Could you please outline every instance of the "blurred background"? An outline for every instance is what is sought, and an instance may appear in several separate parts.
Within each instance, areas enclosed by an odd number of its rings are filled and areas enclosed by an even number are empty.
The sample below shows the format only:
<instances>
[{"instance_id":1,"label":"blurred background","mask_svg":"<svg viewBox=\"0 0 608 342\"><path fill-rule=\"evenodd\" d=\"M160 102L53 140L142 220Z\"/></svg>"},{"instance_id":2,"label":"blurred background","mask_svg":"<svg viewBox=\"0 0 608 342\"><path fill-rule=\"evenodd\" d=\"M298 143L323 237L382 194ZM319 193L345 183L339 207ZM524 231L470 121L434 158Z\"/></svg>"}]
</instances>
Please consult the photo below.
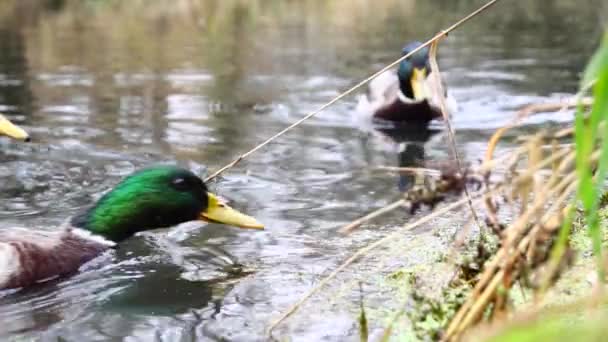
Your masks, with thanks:
<instances>
[{"instance_id":1,"label":"blurred background","mask_svg":"<svg viewBox=\"0 0 608 342\"><path fill-rule=\"evenodd\" d=\"M350 1L200 0L4 0L0 2L0 112L30 132L34 143L27 145L0 140L0 225L56 226L135 169L154 163L180 163L201 174L213 171L399 57L402 45L413 40L423 41L480 6L484 1L354 0ZM409 157L419 160L440 160L449 154L441 134L398 138L379 135L360 125L352 113L357 99L351 95L224 174L212 187L266 224L268 230L258 233L222 229L211 225L201 230L188 230L182 248L218 247L255 269L254 274L235 279L222 274L206 263L195 260L178 262L163 246L164 232L127 241L128 247L111 255L112 262L49 286L18 294L0 294L0 336L100 340L124 338L187 341L195 339L260 340L270 319L286 308L349 253L401 221L406 213L396 214L346 239L335 232L342 224L393 201L402 189L403 180L377 172L374 167L403 165ZM477 161L492 130L510 121L512 113L525 104L558 100L577 91L580 73L599 41L607 15L605 0L503 1L457 30L440 45L439 61L448 89L460 105L453 119L461 154L467 161ZM352 334L357 311L321 303L284 333L295 340L344 339ZM539 125L555 125L572 120L569 112L536 116L510 137ZM404 154L401 142L412 140L417 149ZM408 262L419 262L416 254Z\"/></svg>"}]
</instances>

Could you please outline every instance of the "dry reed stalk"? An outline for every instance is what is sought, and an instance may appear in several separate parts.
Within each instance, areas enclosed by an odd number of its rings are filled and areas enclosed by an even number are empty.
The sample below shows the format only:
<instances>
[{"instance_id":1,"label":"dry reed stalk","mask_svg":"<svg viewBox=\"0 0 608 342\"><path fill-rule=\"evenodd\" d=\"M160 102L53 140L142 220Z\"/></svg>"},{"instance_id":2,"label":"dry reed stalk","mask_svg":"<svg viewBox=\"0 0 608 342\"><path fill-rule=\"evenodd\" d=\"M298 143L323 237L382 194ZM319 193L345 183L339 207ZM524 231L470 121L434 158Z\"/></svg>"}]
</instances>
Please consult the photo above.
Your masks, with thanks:
<instances>
[{"instance_id":1,"label":"dry reed stalk","mask_svg":"<svg viewBox=\"0 0 608 342\"><path fill-rule=\"evenodd\" d=\"M534 114L552 112L559 112L575 108L578 104L577 94L571 98L566 99L565 101L552 103L532 104L525 107L520 110L516 116L518 119L522 119L530 115ZM580 99L580 104L585 107L591 107L593 104L593 98L589 97L585 97Z\"/></svg>"},{"instance_id":2,"label":"dry reed stalk","mask_svg":"<svg viewBox=\"0 0 608 342\"><path fill-rule=\"evenodd\" d=\"M438 95L441 112L446 125L451 149L452 156L456 162L457 167L460 173L464 174L461 160L456 147L456 143L453 129L451 123L450 116L447 111L447 106L444 94L446 94L441 80L441 74L436 58L438 47L439 39L431 44L429 56L430 66L433 71L431 74L433 75L432 84L435 89L434 93ZM482 231L484 227L479 220L479 217L473 205L470 195L466 186L462 188L468 201L468 205L472 216L479 230Z\"/></svg>"},{"instance_id":3,"label":"dry reed stalk","mask_svg":"<svg viewBox=\"0 0 608 342\"><path fill-rule=\"evenodd\" d=\"M579 182L576 180L567 185L567 188L563 190L562 194L557 198L543 218L546 223L542 228L545 230L556 230L561 227L561 223L563 219L571 209L571 205L564 205L569 197L575 192ZM555 277L559 267L560 263L556 263L550 262L546 271L545 269L545 276L541 282L540 290L535 292L535 303L540 303L544 297L544 293L551 279ZM550 213L552 213L562 206L564 207L560 212L551 216L546 216ZM529 255L533 252L530 250L528 254ZM562 254L559 259L563 258Z\"/></svg>"},{"instance_id":4,"label":"dry reed stalk","mask_svg":"<svg viewBox=\"0 0 608 342\"><path fill-rule=\"evenodd\" d=\"M537 169L542 165L547 165L553 163L552 167L556 172L542 185L534 184L536 194L531 205L512 223L504 231L508 233L503 239L503 244L492 260L487 263L481 276L470 296L452 319L447 329L444 340L456 339L464 331L480 319L481 315L494 297L495 301L494 310L499 309L505 298L498 297L498 286L501 282L505 289L509 289L519 276L521 267L520 258L533 256L537 244L542 241L541 230L553 237L558 230L563 219L569 209L566 203L575 191L576 187L576 174L573 170L566 177L561 176L565 171L573 168L573 153L571 149L566 149L541 161L540 156L536 155L540 149L529 143L530 162L531 168L523 175L515 179L521 183L526 182L520 178L531 180L534 174L532 168ZM593 153L590 163L597 163L600 153ZM553 266L549 271L550 279L557 271L557 266ZM553 198L548 209L545 205Z\"/></svg>"},{"instance_id":5,"label":"dry reed stalk","mask_svg":"<svg viewBox=\"0 0 608 342\"><path fill-rule=\"evenodd\" d=\"M436 176L440 175L441 172L439 170L427 168L407 167L384 166L379 166L375 168L375 169L383 171L408 173L426 175Z\"/></svg>"},{"instance_id":6,"label":"dry reed stalk","mask_svg":"<svg viewBox=\"0 0 608 342\"><path fill-rule=\"evenodd\" d=\"M521 149L515 153L511 163L513 168L527 151L529 169L515 173L512 169L511 173L516 175L514 188L520 186L519 197L526 206L528 199L527 191L532 186L536 195L532 206L523 211L518 219L507 228L508 234L503 245L491 260L486 264L485 269L471 294L452 319L444 336L444 340L456 339L460 334L480 318L490 301L495 298L495 310L500 309L505 300L497 296L498 285L502 282L505 288L509 288L516 279L505 272L512 268L524 252L528 259L533 255L541 231L556 232L570 207L564 204L574 192L577 186L575 173L571 172L564 177L565 172L572 169L575 159L574 146L561 146L561 152L555 140L573 135L573 129L569 128L558 131L552 135L538 135L526 144L527 148ZM518 121L532 114L554 110L563 110L576 105L577 101L566 102L568 103L535 105L528 106L518 112L515 122L497 130L489 141L483 164L485 166L493 161L492 155L499 140L506 131L516 125ZM538 174L537 170L550 165L554 172L542 185L537 178ZM548 158L542 160L540 147L545 139L552 142L551 148L554 153ZM497 222L496 209L490 196L486 196L486 209L495 218L491 221ZM557 196L548 210L544 211L539 220L531 220L544 210L545 202L553 196ZM558 270L558 265L551 265L544 279L551 279ZM592 102L588 99L583 99L583 105L589 106ZM597 162L599 155L592 156L592 162ZM515 253L511 252L513 244L517 244ZM524 228L534 222L531 229ZM486 172L491 172L492 167L488 167ZM554 212L560 208L559 213Z\"/></svg>"},{"instance_id":7,"label":"dry reed stalk","mask_svg":"<svg viewBox=\"0 0 608 342\"><path fill-rule=\"evenodd\" d=\"M457 339L458 335L459 335L478 320L492 298L495 296L499 286L506 276L505 268L495 269L496 273L491 273L487 286L480 288L476 286L476 290L478 290L479 294L466 308L466 310L462 310L465 306L461 307L461 309L450 323L450 325L443 339L444 341ZM523 252L529 243L529 239L523 239L514 254L519 252Z\"/></svg>"},{"instance_id":8,"label":"dry reed stalk","mask_svg":"<svg viewBox=\"0 0 608 342\"><path fill-rule=\"evenodd\" d=\"M530 115L550 111L561 111L576 106L578 99L582 101L585 106L590 106L594 100L587 98L580 99L584 89L588 89L595 81L592 81L571 99L569 99L564 103L536 104L529 105L519 110L514 116L515 118L512 123L500 128L493 134L488 143L488 147L484 157L484 164L490 162L498 142L505 132L516 126L524 119ZM499 226L498 219L496 215L496 207L491 198L488 197L485 203L489 223L495 229ZM570 128L559 131L555 134L554 139L562 138L572 134L573 130ZM528 202L524 199L521 203L525 206ZM574 155L572 155L572 159L574 159ZM527 197L527 194L523 197Z\"/></svg>"},{"instance_id":9,"label":"dry reed stalk","mask_svg":"<svg viewBox=\"0 0 608 342\"><path fill-rule=\"evenodd\" d=\"M407 200L401 199L397 201L377 210L376 210L365 216L355 220L339 229L339 233L344 234L350 233L350 232L364 223L384 214L394 210L407 204Z\"/></svg>"},{"instance_id":10,"label":"dry reed stalk","mask_svg":"<svg viewBox=\"0 0 608 342\"><path fill-rule=\"evenodd\" d=\"M516 118L514 122L497 130L489 140L487 149L484 158L484 164L489 163L492 161L493 154L499 140L506 131L515 126L521 119L534 112L528 109L524 109L515 114ZM492 226L495 227L499 224L496 215L496 208L491 199L488 199L485 204L489 216L489 220ZM519 153L525 152L526 148L523 148L513 153L514 160L508 164L514 164L520 159ZM558 153L554 153L554 158L550 160L553 163L563 156ZM532 177L537 174L538 167L534 170L529 172L527 176ZM528 179L519 173L520 179ZM538 135L537 139L542 141L542 136ZM526 191L524 196L525 198L530 191ZM522 204L525 206L527 202L522 200ZM530 150L529 146L535 146L533 145L528 145L528 154ZM544 168L546 163L542 164ZM538 156L537 152L534 156ZM487 169L488 173L491 169ZM543 144L537 144L541 146Z\"/></svg>"},{"instance_id":11,"label":"dry reed stalk","mask_svg":"<svg viewBox=\"0 0 608 342\"><path fill-rule=\"evenodd\" d=\"M376 210L364 216L353 221L339 229L339 233L349 233L354 229L358 227L362 224L407 204L407 201L402 199L392 203L382 208ZM441 171L433 169L419 168L395 167L382 166L378 168L393 171L401 171L417 173L422 172L433 176L440 175ZM477 170L491 170L496 164L500 164L505 160L512 157L511 155L506 155L504 157L488 161L479 166ZM522 177L527 176L532 172L538 172L540 168L545 167L552 162L564 155L558 152L554 157L545 162L539 163L539 166L531 170L517 171L523 174ZM521 150L523 153L524 149Z\"/></svg>"},{"instance_id":12,"label":"dry reed stalk","mask_svg":"<svg viewBox=\"0 0 608 342\"><path fill-rule=\"evenodd\" d=\"M443 340L448 340L457 339L458 336L478 320L486 308L489 303L491 298L497 294L499 283L506 277L506 273L505 269L509 269L509 264L513 264L515 261L511 259L507 261L505 266L501 267L497 272L493 274L492 278L487 287L483 288L482 292L471 305L471 309L462 314L463 318L454 327L450 326ZM527 235L521 240L513 253L510 253L513 259L522 255L528 247L532 240L532 235ZM558 225L553 222L561 220L554 217L548 218L548 222L551 222L555 230L560 225ZM548 223L542 224L544 225L537 224L534 228L539 229ZM507 284L507 289L511 284Z\"/></svg>"},{"instance_id":13,"label":"dry reed stalk","mask_svg":"<svg viewBox=\"0 0 608 342\"><path fill-rule=\"evenodd\" d=\"M532 201L530 208L523 211L514 223L513 223L505 230L506 234L503 239L504 241L502 245L508 248L517 243L520 237L524 234L530 223L537 214L543 210L547 202L555 191L555 182L557 181L557 177L552 177L544 188L539 190L539 192ZM568 178L564 178L564 180L568 180ZM522 199L527 200L527 197Z\"/></svg>"},{"instance_id":14,"label":"dry reed stalk","mask_svg":"<svg viewBox=\"0 0 608 342\"><path fill-rule=\"evenodd\" d=\"M524 238L531 239L527 254L528 258L532 256L533 252L532 248L534 247L537 240L535 239L540 232L544 230L545 231L555 229L560 226L554 222L561 222L564 215L564 208L567 207L565 204L568 198L573 194L576 189L577 183L576 178L576 174L572 173L557 185L555 187L555 192L559 194L551 205L529 231ZM511 255L511 259L507 260L506 264L513 264L516 255Z\"/></svg>"},{"instance_id":15,"label":"dry reed stalk","mask_svg":"<svg viewBox=\"0 0 608 342\"><path fill-rule=\"evenodd\" d=\"M505 256L510 254L511 246L519 241L518 237L524 232L524 228L528 225L533 216L545 206L545 200L555 192L560 192L565 188L572 189L572 182L576 179L571 177L565 177L557 186L552 187L553 182L550 182L546 188L539 189L540 193L535 199L535 203L524 212L521 216L506 229L509 233L504 244L491 261L486 264L485 269L467 301L463 304L450 323L446 332L445 339L451 339L475 321L479 316L481 308L485 308L501 280L504 270L500 265ZM536 162L533 168L537 169L567 155L569 151L563 151L561 154L552 156L541 162ZM566 191L566 193L561 193L559 198L553 206L553 210L562 203L563 199L567 197L571 191ZM562 159L560 164L564 167L570 163L569 158ZM523 238L523 246L521 241L519 250L528 244L530 239ZM528 174L522 177L528 177L534 170L528 170ZM506 265L513 263L513 260ZM502 276L497 278L497 274Z\"/></svg>"},{"instance_id":16,"label":"dry reed stalk","mask_svg":"<svg viewBox=\"0 0 608 342\"><path fill-rule=\"evenodd\" d=\"M575 156L574 153L567 149L563 149L562 151L552 153L550 157L538 162L530 167L526 170L513 170L509 172L513 175L517 175L515 178L510 180L512 189L519 189L524 184L535 177L540 170L558 161L563 160L573 161ZM497 215L497 208L492 198L487 196L484 205L485 203L489 224L497 231L500 227ZM519 150L513 156L515 160L511 161L510 164L516 164L525 152L525 150ZM526 194L519 197L527 201L527 192L523 192ZM527 207L527 202L522 204L522 208ZM511 195L511 202L517 196ZM552 174L551 178L556 174ZM488 163L487 160L484 164ZM506 178L509 176L503 176Z\"/></svg>"},{"instance_id":17,"label":"dry reed stalk","mask_svg":"<svg viewBox=\"0 0 608 342\"><path fill-rule=\"evenodd\" d=\"M582 106L589 107L593 105L593 98L581 96L596 82L593 80L579 90L573 97L569 98L564 101L556 103L532 104L526 106L522 108L515 113L514 118L512 122L498 129L492 136L489 141L484 160L487 161L492 159L492 155L498 142L505 132L518 125L521 121L529 116L534 114L559 111L574 108L578 105L579 101ZM570 136L573 132L573 128L568 128L558 132L560 137L564 137L564 133Z\"/></svg>"}]
</instances>

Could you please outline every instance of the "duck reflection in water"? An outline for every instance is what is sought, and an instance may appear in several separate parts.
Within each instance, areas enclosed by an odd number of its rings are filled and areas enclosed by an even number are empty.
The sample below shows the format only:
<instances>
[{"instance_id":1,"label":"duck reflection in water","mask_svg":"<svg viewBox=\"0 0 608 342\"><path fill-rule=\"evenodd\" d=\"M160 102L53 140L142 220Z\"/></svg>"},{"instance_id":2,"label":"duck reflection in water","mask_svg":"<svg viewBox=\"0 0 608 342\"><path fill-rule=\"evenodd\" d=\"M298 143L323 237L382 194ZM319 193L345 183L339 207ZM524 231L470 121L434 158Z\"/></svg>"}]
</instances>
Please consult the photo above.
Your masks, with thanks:
<instances>
[{"instance_id":1,"label":"duck reflection in water","mask_svg":"<svg viewBox=\"0 0 608 342\"><path fill-rule=\"evenodd\" d=\"M387 138L393 143L398 145L397 162L397 167L404 167L421 168L425 166L425 144L435 135L441 131L438 129L429 127L426 124L416 125L407 124L409 125L395 126L388 128L376 128L376 131L380 133L383 137ZM424 180L420 176L410 172L399 172L398 186L399 192L406 192L419 182Z\"/></svg>"},{"instance_id":2,"label":"duck reflection in water","mask_svg":"<svg viewBox=\"0 0 608 342\"><path fill-rule=\"evenodd\" d=\"M185 246L181 244L184 232L181 228L177 227L166 236L161 234L146 234L145 239L146 243L142 245L140 241L133 241L140 246L128 246L143 250L143 254L154 255L160 250L165 252L165 258L170 259L160 262L151 260L134 266L130 271L139 274L145 273L145 276L132 277L121 291L111 296L104 305L105 309L123 312L145 312L161 315L188 312L193 309L206 307L210 302L216 311L220 311L222 294L226 293L232 287L234 282L252 272L247 267L239 263L235 257L220 247L211 244ZM116 256L120 259L128 259L130 248L120 249L116 249ZM124 272L132 266L123 266L120 273ZM184 233L189 236L189 231Z\"/></svg>"}]
</instances>

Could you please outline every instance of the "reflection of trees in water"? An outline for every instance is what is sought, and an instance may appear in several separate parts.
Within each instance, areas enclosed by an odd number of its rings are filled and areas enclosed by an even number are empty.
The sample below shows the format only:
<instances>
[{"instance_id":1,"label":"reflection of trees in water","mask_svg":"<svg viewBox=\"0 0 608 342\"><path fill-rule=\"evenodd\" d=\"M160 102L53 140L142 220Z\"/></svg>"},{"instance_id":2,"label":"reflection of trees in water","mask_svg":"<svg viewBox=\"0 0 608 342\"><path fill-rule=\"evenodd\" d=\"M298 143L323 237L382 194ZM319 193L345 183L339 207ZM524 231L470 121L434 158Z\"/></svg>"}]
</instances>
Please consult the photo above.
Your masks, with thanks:
<instances>
[{"instance_id":1,"label":"reflection of trees in water","mask_svg":"<svg viewBox=\"0 0 608 342\"><path fill-rule=\"evenodd\" d=\"M247 58L252 51L251 38L250 34L253 30L250 7L240 2L223 11L223 15L215 15L207 17L207 27L201 48L206 49L206 65L214 75L214 86L210 91L209 96L222 103L233 103L239 91L241 81L246 77L247 69Z\"/></svg>"},{"instance_id":2,"label":"reflection of trees in water","mask_svg":"<svg viewBox=\"0 0 608 342\"><path fill-rule=\"evenodd\" d=\"M223 143L228 150L237 150L241 140L237 137L244 137L251 133L247 121L247 116L251 116L253 106L260 100L253 94L249 93L245 83L252 70L249 64L255 64L249 59L258 54L252 41L255 28L252 7L240 1L216 2L212 1L212 10L204 14L206 26L203 39L199 41L199 48L204 51L205 66L213 76L213 85L206 90L205 94L208 98L210 107L220 106L213 109L209 108L212 114L209 119L213 122L214 126L223 128L215 132L217 139Z\"/></svg>"},{"instance_id":3,"label":"reflection of trees in water","mask_svg":"<svg viewBox=\"0 0 608 342\"><path fill-rule=\"evenodd\" d=\"M589 0L577 2L565 0L550 0L548 1L520 1L507 4L500 3L468 23L454 34L454 40L446 40L447 45L451 43L458 45L460 49L443 49L443 53L449 53L454 61L452 65L473 70L484 69L489 72L500 72L515 73L526 77L525 82L516 82L515 86L518 91L538 93L575 92L578 87L578 76L602 36L602 23L608 15L608 8L603 0ZM469 0L451 1L455 7L451 15L459 16L472 8L476 2ZM484 68L479 67L489 62L498 62ZM460 85L466 85L471 79L464 79ZM509 85L509 81L504 79L502 86ZM452 77L455 81L459 81L464 77ZM495 83L496 79L491 78L486 82ZM501 65L506 60L514 63ZM556 83L554 75L561 80ZM451 17L450 22L457 18ZM483 78L477 81L484 82Z\"/></svg>"},{"instance_id":4,"label":"reflection of trees in water","mask_svg":"<svg viewBox=\"0 0 608 342\"><path fill-rule=\"evenodd\" d=\"M29 88L27 72L56 72L66 66L75 66L94 79L94 84L71 93L85 97L89 112L88 125L107 131L106 140L148 140L167 149L166 136L170 126L166 116L168 95L187 93L209 103L204 113L192 113L192 120L212 120L209 124L224 128L214 132L216 140L233 144L225 149L243 149L236 138L254 134L251 123L256 119L251 108L256 104L285 103L285 89L293 88L282 77L332 74L336 70L357 78L373 69L370 65L391 60L406 41L427 37L477 6L478 2L470 0L445 1L385 0L380 1L330 2L319 0L300 2L223 0L128 1L30 0L4 0L0 5L0 16L3 20L0 58L4 67L22 81L21 85L3 87L4 104L16 105L23 114L32 111L32 91L41 104L65 102L64 89L50 86ZM491 66L486 71L517 70L530 76L522 87L568 92L572 85L551 80L547 73L566 72L575 84L580 63L586 60L599 35L599 18L606 9L600 0L589 0L574 4L565 0L553 0L542 2L515 2L506 9L501 4L470 22L446 42L459 48L443 48L440 55L450 57L450 65L475 71L491 56L497 59L547 58L531 65ZM182 87L167 81L166 76L177 69L211 73L212 80ZM116 84L116 75L147 78L126 86ZM466 84L472 80L448 74L457 83ZM254 76L272 76L272 81L258 82ZM569 61L564 68L563 57Z\"/></svg>"},{"instance_id":5,"label":"reflection of trees in water","mask_svg":"<svg viewBox=\"0 0 608 342\"><path fill-rule=\"evenodd\" d=\"M29 86L29 69L23 33L21 32L22 28L13 20L6 18L0 23L0 74L2 78L0 81L0 104L8 106L15 107L14 111L25 116L29 116L33 107L33 96ZM10 111L13 111L12 107Z\"/></svg>"}]
</instances>

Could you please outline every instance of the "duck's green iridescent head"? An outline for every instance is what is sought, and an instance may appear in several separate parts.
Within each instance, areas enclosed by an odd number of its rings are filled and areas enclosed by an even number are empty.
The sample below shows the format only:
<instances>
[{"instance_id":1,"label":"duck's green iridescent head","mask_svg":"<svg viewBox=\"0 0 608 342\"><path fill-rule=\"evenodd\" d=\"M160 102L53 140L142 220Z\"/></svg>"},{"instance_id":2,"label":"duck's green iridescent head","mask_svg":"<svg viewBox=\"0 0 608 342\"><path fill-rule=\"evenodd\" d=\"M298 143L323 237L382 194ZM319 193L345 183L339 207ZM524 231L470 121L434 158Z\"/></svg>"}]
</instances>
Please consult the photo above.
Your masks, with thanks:
<instances>
[{"instance_id":1,"label":"duck's green iridescent head","mask_svg":"<svg viewBox=\"0 0 608 342\"><path fill-rule=\"evenodd\" d=\"M263 225L258 222L252 217L243 214L229 207L216 196L209 193L203 181L188 170L174 166L158 166L136 172L126 178L112 190L106 194L90 209L74 217L71 222L73 226L89 230L106 238L115 241L121 241L141 231L173 226L185 222L197 220L227 224L243 228L263 229Z\"/></svg>"},{"instance_id":2,"label":"duck's green iridescent head","mask_svg":"<svg viewBox=\"0 0 608 342\"><path fill-rule=\"evenodd\" d=\"M12 123L2 115L0 113L0 136L4 135L9 137L15 139L26 141L29 141L29 135L21 128L17 126Z\"/></svg>"},{"instance_id":3,"label":"duck's green iridescent head","mask_svg":"<svg viewBox=\"0 0 608 342\"><path fill-rule=\"evenodd\" d=\"M429 51L428 47L424 47L399 64L398 75L401 91L409 98L416 100L423 100L429 97L425 89L424 83L428 74L430 73ZM419 41L415 41L406 45L401 52L403 57L422 45Z\"/></svg>"}]
</instances>

